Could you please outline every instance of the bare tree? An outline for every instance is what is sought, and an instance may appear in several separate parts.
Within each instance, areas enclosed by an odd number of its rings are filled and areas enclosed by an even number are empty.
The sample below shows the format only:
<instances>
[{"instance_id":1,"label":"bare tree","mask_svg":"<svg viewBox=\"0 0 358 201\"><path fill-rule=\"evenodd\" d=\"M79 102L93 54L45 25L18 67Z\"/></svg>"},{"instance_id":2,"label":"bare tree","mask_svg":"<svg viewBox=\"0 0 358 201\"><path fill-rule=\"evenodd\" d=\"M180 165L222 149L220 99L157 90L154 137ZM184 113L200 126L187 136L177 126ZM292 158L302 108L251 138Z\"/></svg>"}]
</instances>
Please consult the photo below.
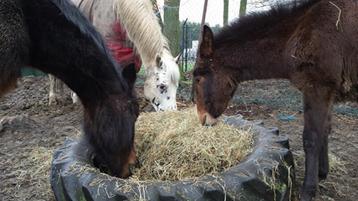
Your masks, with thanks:
<instances>
[{"instance_id":1,"label":"bare tree","mask_svg":"<svg viewBox=\"0 0 358 201\"><path fill-rule=\"evenodd\" d=\"M179 14L180 0L165 0L164 3L164 34L168 39L171 52L174 55L178 55L180 52L180 27Z\"/></svg>"},{"instance_id":2,"label":"bare tree","mask_svg":"<svg viewBox=\"0 0 358 201\"><path fill-rule=\"evenodd\" d=\"M224 0L224 4L223 17L223 24L224 26L228 24L228 16L229 4L229 0Z\"/></svg>"},{"instance_id":3,"label":"bare tree","mask_svg":"<svg viewBox=\"0 0 358 201\"><path fill-rule=\"evenodd\" d=\"M240 17L245 15L246 14L247 0L241 0L240 3L240 10L239 15Z\"/></svg>"}]
</instances>

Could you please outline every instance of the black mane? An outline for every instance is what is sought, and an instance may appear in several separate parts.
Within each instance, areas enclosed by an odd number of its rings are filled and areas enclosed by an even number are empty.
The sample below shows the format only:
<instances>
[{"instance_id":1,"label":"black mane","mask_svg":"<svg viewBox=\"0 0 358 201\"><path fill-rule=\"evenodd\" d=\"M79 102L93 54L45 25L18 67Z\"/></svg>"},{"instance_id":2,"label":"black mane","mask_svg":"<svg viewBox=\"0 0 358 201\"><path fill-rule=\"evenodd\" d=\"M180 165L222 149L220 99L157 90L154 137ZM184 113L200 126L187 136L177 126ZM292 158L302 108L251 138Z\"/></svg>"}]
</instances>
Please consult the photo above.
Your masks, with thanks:
<instances>
[{"instance_id":1,"label":"black mane","mask_svg":"<svg viewBox=\"0 0 358 201\"><path fill-rule=\"evenodd\" d=\"M293 16L304 11L309 8L320 0L305 0L300 2L295 1L285 4L279 4L271 8L270 10L262 12L251 13L236 20L229 25L225 27L215 36L214 43L215 47L218 47L222 44L235 43L247 41L253 39L264 36L270 28L274 26L280 22Z\"/></svg>"},{"instance_id":2,"label":"black mane","mask_svg":"<svg viewBox=\"0 0 358 201\"><path fill-rule=\"evenodd\" d=\"M62 13L68 20L72 23L84 34L90 38L96 45L100 51L112 64L115 68L110 70L115 70L121 80L124 80L122 73L123 67L122 69L119 65L113 58L106 46L102 37L92 24L90 22L79 10L70 0L50 0ZM120 82L120 85L125 89L123 90L127 91L129 87L128 87L126 82Z\"/></svg>"},{"instance_id":3,"label":"black mane","mask_svg":"<svg viewBox=\"0 0 358 201\"><path fill-rule=\"evenodd\" d=\"M97 45L103 53L109 55L109 54L101 36L95 29L93 26L86 18L76 7L73 3L68 0L51 0L62 12L65 17L71 22L77 26L81 31L83 33L90 37Z\"/></svg>"}]
</instances>

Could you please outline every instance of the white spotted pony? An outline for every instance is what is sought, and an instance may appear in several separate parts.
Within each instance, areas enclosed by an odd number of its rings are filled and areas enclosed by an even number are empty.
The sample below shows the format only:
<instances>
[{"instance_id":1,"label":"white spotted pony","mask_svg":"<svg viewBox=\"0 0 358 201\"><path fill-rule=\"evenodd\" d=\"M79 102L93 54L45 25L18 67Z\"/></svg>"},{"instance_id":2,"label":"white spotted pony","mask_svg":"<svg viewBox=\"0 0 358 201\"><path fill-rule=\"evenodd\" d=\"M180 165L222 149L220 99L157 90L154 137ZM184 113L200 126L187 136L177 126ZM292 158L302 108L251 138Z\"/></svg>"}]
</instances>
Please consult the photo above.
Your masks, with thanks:
<instances>
[{"instance_id":1,"label":"white spotted pony","mask_svg":"<svg viewBox=\"0 0 358 201\"><path fill-rule=\"evenodd\" d=\"M103 1L99 0L71 0L92 23L101 34L105 40L113 35L112 25L119 21L126 31L129 39L133 43L141 58L145 71L144 95L147 100L151 102L156 111L177 110L176 99L176 93L180 77L179 68L177 64L178 57L175 59L170 52L166 37L162 34L158 19L153 10L152 4L150 0L107 0Z\"/></svg>"}]
</instances>

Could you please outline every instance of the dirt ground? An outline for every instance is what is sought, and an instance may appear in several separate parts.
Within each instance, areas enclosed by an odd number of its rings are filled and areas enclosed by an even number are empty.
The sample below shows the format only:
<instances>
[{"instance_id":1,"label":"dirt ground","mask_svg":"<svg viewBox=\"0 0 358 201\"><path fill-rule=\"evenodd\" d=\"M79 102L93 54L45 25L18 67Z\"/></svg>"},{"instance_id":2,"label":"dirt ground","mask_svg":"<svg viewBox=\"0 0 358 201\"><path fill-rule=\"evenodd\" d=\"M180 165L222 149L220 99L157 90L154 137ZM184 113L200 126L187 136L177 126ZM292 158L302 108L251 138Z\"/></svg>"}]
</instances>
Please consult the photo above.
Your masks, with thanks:
<instances>
[{"instance_id":1,"label":"dirt ground","mask_svg":"<svg viewBox=\"0 0 358 201\"><path fill-rule=\"evenodd\" d=\"M72 105L69 98L62 105L48 106L47 94L48 88L48 78L40 77L36 78L28 77L19 80L18 88L0 99L0 200L5 201L50 201L54 200L49 181L50 166L53 150L60 146L67 137L79 137L81 130L81 105ZM295 157L297 182L300 186L303 178L304 156L301 135L303 128L303 120L300 93L289 85L287 81L256 81L241 84L226 114L241 114L246 118L252 120L262 120L266 126L274 126L280 129L281 134L287 134L290 139L290 144ZM330 137L330 148L331 170L327 180L320 183L316 201L356 201L358 196L358 139L356 135L358 128L358 105L351 103L338 105L335 109L333 131ZM179 107L186 107L189 101L190 88L179 88ZM146 110L150 108L141 102L142 110ZM137 92L142 93L139 87Z\"/></svg>"}]
</instances>

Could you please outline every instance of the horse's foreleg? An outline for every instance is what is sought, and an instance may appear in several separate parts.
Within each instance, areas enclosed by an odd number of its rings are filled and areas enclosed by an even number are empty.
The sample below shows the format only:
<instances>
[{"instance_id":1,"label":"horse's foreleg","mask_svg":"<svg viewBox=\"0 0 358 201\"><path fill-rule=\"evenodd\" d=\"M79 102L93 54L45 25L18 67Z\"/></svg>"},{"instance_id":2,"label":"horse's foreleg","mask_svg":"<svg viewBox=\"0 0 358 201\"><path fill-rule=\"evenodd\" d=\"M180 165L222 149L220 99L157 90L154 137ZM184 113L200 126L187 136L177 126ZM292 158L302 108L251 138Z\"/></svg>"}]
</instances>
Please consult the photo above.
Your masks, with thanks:
<instances>
[{"instance_id":1,"label":"horse's foreleg","mask_svg":"<svg viewBox=\"0 0 358 201\"><path fill-rule=\"evenodd\" d=\"M72 91L71 94L71 96L73 104L77 104L79 102L79 98L76 93Z\"/></svg>"},{"instance_id":2,"label":"horse's foreleg","mask_svg":"<svg viewBox=\"0 0 358 201\"><path fill-rule=\"evenodd\" d=\"M64 93L65 93L64 87L64 83L59 79L53 76L54 75L49 75L50 88L49 89L49 105L65 102L66 97ZM79 101L77 94L72 91L71 92L71 97L74 104L78 103Z\"/></svg>"},{"instance_id":3,"label":"horse's foreleg","mask_svg":"<svg viewBox=\"0 0 358 201\"><path fill-rule=\"evenodd\" d=\"M20 70L22 66L24 66L28 55L29 43L28 35L25 29L22 13L19 9L16 1L2 0L0 3L0 65L0 96L1 96L10 90L16 87L16 82L18 77L20 77Z\"/></svg>"},{"instance_id":4,"label":"horse's foreleg","mask_svg":"<svg viewBox=\"0 0 358 201\"><path fill-rule=\"evenodd\" d=\"M322 141L322 146L319 157L319 179L322 180L326 179L329 171L329 166L328 147L328 137L331 131L331 113L330 113L328 118L327 119L325 127L325 132Z\"/></svg>"},{"instance_id":5,"label":"horse's foreleg","mask_svg":"<svg viewBox=\"0 0 358 201\"><path fill-rule=\"evenodd\" d=\"M49 89L49 105L57 104L60 103L60 104L64 102L66 97L64 97L64 83L59 79L52 75L49 75L50 88Z\"/></svg>"},{"instance_id":6,"label":"horse's foreleg","mask_svg":"<svg viewBox=\"0 0 358 201\"><path fill-rule=\"evenodd\" d=\"M20 73L12 70L11 75L7 76L2 74L1 76L0 74L0 97L12 89L16 87L17 79L20 75L19 75Z\"/></svg>"},{"instance_id":7,"label":"horse's foreleg","mask_svg":"<svg viewBox=\"0 0 358 201\"><path fill-rule=\"evenodd\" d=\"M331 111L332 99L332 91L328 88L320 87L322 88L317 88L316 86L312 86L304 91L304 121L303 144L306 157L305 160L305 176L301 196L301 201L311 201L315 194L318 183L319 167L328 167L327 146L325 145L325 141L327 134L327 130L326 128ZM319 162L321 158L322 162Z\"/></svg>"},{"instance_id":8,"label":"horse's foreleg","mask_svg":"<svg viewBox=\"0 0 358 201\"><path fill-rule=\"evenodd\" d=\"M324 127L324 132L322 142L322 146L319 157L319 179L321 180L326 179L329 171L329 166L328 147L328 137L331 132L331 128L332 110L333 104L331 100L328 105L328 111L327 116Z\"/></svg>"}]
</instances>

